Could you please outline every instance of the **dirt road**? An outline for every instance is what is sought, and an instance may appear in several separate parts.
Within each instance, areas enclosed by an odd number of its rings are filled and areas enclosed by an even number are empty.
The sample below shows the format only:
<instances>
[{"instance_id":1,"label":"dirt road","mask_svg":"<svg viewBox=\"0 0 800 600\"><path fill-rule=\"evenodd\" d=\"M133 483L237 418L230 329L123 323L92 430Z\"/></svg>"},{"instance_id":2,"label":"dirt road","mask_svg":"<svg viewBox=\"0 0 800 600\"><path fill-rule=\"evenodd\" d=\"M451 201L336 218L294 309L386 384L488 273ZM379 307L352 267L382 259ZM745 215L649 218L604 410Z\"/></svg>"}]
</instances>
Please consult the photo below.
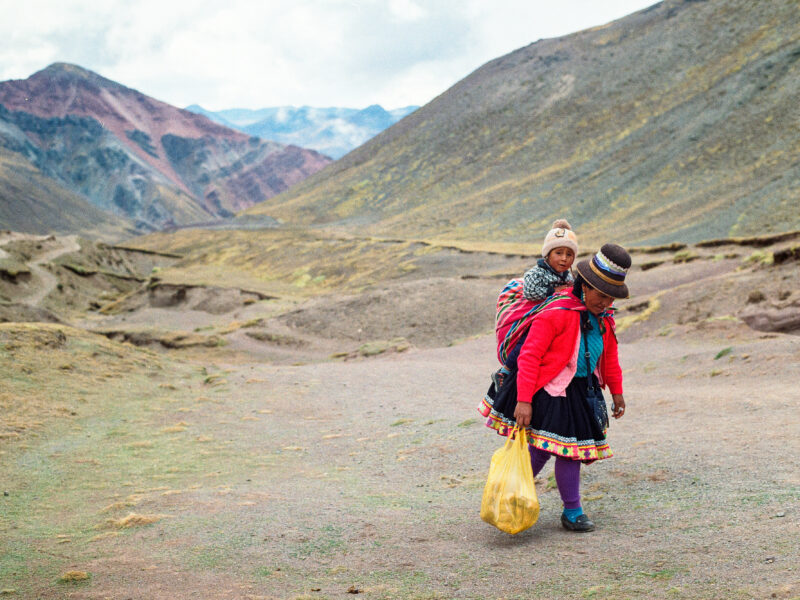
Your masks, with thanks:
<instances>
[{"instance_id":1,"label":"dirt road","mask_svg":"<svg viewBox=\"0 0 800 600\"><path fill-rule=\"evenodd\" d=\"M1 247L10 242L19 240L50 241L54 243L54 247L39 255L27 264L34 277L34 279L29 291L15 298L15 302L38 306L47 295L51 293L58 283L57 278L42 266L65 254L80 250L76 235L53 237L55 236L37 236L12 232L0 237L0 258L7 257L7 252Z\"/></svg>"}]
</instances>

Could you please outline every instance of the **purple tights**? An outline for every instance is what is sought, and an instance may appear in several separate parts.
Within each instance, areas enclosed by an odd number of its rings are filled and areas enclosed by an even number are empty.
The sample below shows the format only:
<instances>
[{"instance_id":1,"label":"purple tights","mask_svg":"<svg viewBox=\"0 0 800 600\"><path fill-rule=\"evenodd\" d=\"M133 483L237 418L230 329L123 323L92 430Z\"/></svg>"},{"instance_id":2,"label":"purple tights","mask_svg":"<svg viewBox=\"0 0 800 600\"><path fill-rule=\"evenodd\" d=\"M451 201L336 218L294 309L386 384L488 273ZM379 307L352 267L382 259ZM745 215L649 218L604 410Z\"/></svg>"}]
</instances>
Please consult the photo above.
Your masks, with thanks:
<instances>
[{"instance_id":1,"label":"purple tights","mask_svg":"<svg viewBox=\"0 0 800 600\"><path fill-rule=\"evenodd\" d=\"M560 495L565 508L572 509L581 507L580 496L580 461L563 458L556 456L555 470L555 478ZM529 447L529 449L534 476L539 473L551 456L551 453L545 451L537 448Z\"/></svg>"}]
</instances>

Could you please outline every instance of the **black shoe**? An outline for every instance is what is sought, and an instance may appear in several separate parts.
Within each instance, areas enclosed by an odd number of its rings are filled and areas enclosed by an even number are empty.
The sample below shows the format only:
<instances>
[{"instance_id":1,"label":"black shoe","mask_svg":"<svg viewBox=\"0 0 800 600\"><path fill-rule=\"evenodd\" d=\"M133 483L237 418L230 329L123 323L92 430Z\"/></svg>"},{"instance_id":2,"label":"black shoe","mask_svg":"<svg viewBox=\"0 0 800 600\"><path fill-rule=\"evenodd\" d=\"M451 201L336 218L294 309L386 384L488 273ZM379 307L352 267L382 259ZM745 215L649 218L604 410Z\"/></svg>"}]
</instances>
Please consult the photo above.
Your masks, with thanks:
<instances>
[{"instance_id":1,"label":"black shoe","mask_svg":"<svg viewBox=\"0 0 800 600\"><path fill-rule=\"evenodd\" d=\"M586 514L579 515L573 523L562 512L561 519L562 526L567 530L579 532L589 532L595 530L595 524L590 520Z\"/></svg>"}]
</instances>

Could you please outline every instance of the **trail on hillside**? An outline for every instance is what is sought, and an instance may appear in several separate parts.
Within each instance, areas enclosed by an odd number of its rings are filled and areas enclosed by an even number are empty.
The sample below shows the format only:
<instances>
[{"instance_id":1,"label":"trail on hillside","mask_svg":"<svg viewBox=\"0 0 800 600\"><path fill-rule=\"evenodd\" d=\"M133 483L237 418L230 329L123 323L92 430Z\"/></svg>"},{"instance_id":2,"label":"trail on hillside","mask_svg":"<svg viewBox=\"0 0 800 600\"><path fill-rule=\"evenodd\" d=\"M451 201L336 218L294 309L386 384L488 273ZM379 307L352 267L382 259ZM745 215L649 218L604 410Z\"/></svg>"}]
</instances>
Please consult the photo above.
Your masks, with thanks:
<instances>
[{"instance_id":1,"label":"trail on hillside","mask_svg":"<svg viewBox=\"0 0 800 600\"><path fill-rule=\"evenodd\" d=\"M57 278L42 266L66 254L79 251L80 246L77 240L78 235L58 236L39 236L17 233L10 233L4 235L0 240L0 258L8 257L8 253L1 247L13 241L24 240L40 241L51 240L59 244L54 248L41 254L31 261L28 266L38 282L30 293L17 297L17 302L33 306L37 306L54 290L58 283Z\"/></svg>"},{"instance_id":2,"label":"trail on hillside","mask_svg":"<svg viewBox=\"0 0 800 600\"><path fill-rule=\"evenodd\" d=\"M53 249L41 255L29 264L31 271L35 273L40 280L41 284L37 287L36 291L26 297L20 298L21 301L37 307L47 295L54 290L58 283L57 278L46 269L42 265L52 261L65 254L75 252L80 250L76 235L71 235L57 238L60 244L59 247Z\"/></svg>"}]
</instances>

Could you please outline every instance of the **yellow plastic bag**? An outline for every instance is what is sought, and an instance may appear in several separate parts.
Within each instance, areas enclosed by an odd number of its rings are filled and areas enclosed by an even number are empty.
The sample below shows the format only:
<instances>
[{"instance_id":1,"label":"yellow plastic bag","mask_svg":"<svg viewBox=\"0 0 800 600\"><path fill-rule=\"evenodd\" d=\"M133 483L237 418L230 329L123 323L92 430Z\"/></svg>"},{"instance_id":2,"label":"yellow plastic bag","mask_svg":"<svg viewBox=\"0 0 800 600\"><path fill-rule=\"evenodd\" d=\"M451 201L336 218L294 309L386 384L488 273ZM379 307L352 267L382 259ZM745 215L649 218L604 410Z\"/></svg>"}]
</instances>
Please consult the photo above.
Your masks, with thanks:
<instances>
[{"instance_id":1,"label":"yellow plastic bag","mask_svg":"<svg viewBox=\"0 0 800 600\"><path fill-rule=\"evenodd\" d=\"M537 521L540 507L536 493L526 433L525 429L516 428L503 447L499 448L493 455L486 484L483 493L480 516L486 522L509 534L516 534L530 527Z\"/></svg>"}]
</instances>

